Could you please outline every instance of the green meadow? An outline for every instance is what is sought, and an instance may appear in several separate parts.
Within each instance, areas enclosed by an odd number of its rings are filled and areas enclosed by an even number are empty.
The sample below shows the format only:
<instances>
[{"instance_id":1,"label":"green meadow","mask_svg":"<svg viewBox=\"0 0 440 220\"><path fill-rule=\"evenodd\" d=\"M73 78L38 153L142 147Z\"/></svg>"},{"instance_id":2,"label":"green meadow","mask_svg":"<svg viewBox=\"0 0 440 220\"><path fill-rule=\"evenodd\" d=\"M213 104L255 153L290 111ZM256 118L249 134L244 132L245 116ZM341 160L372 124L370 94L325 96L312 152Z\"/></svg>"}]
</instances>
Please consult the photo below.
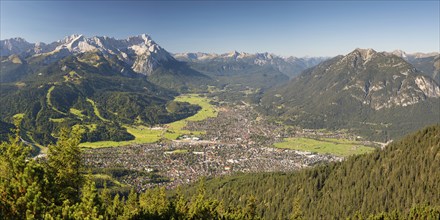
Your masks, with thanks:
<instances>
[{"instance_id":1,"label":"green meadow","mask_svg":"<svg viewBox=\"0 0 440 220\"><path fill-rule=\"evenodd\" d=\"M326 138L318 139L306 138L300 137L302 138L285 138L283 142L276 143L273 145L277 148L291 149L295 150L311 152L323 154L331 154L339 156L347 156L368 153L374 151L375 148L362 145L361 143L356 141L352 141L345 139Z\"/></svg>"},{"instance_id":2,"label":"green meadow","mask_svg":"<svg viewBox=\"0 0 440 220\"><path fill-rule=\"evenodd\" d=\"M177 139L179 136L187 134L198 135L203 134L205 131L190 131L184 129L188 121L200 121L210 117L216 117L218 113L214 106L209 103L210 101L209 99L201 97L196 94L187 94L176 97L174 101L183 102L187 102L192 104L199 105L201 108L196 114L190 117L177 121L164 125L162 129L156 129L145 126L138 126L126 125L124 126L130 134L132 134L135 138L134 140L117 142L113 141L86 142L79 145L82 147L92 148L113 147L124 146L134 144L154 143L162 139L173 140Z\"/></svg>"}]
</instances>

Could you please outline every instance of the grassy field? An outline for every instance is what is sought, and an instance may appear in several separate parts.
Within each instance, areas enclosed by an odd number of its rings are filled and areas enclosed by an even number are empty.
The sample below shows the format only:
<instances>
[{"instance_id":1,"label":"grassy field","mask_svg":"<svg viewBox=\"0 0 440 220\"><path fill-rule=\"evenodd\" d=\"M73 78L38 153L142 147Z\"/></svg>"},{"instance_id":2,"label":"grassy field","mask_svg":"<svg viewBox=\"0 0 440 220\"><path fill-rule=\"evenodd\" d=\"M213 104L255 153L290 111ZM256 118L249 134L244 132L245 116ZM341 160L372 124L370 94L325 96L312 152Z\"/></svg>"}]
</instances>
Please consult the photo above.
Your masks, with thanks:
<instances>
[{"instance_id":1,"label":"grassy field","mask_svg":"<svg viewBox=\"0 0 440 220\"><path fill-rule=\"evenodd\" d=\"M90 142L81 143L80 146L83 147L95 148L124 146L132 144L154 143L161 139L176 140L179 136L187 134L199 135L204 133L204 131L191 131L182 129L186 126L188 121L200 121L205 119L209 117L216 117L218 113L216 109L209 103L210 99L202 98L195 94L189 94L176 97L174 101L185 102L198 105L202 108L196 114L190 117L177 121L170 123L165 125L163 129L152 129L148 127L144 126L136 126L126 125L124 126L131 135L135 136L135 140L118 142L112 141L102 141L90 143Z\"/></svg>"},{"instance_id":2,"label":"grassy field","mask_svg":"<svg viewBox=\"0 0 440 220\"><path fill-rule=\"evenodd\" d=\"M116 147L129 145L133 144L152 143L156 142L162 138L162 136L163 130L155 130L148 128L150 127L142 126L124 126L131 135L135 136L135 140L126 141L122 141L118 142L114 141L107 141L89 142L81 143L79 147L95 148L112 147Z\"/></svg>"},{"instance_id":3,"label":"grassy field","mask_svg":"<svg viewBox=\"0 0 440 220\"><path fill-rule=\"evenodd\" d=\"M49 121L57 123L60 123L65 121L65 118L49 118Z\"/></svg>"},{"instance_id":4,"label":"grassy field","mask_svg":"<svg viewBox=\"0 0 440 220\"><path fill-rule=\"evenodd\" d=\"M71 108L69 109L70 113L74 114L76 116L81 120L86 117L83 113L82 115L82 111L74 108Z\"/></svg>"},{"instance_id":5,"label":"grassy field","mask_svg":"<svg viewBox=\"0 0 440 220\"><path fill-rule=\"evenodd\" d=\"M164 152L166 153L175 154L179 154L188 153L189 151L185 149L175 149L177 150L169 151Z\"/></svg>"},{"instance_id":6,"label":"grassy field","mask_svg":"<svg viewBox=\"0 0 440 220\"><path fill-rule=\"evenodd\" d=\"M321 139L301 138L285 138L283 142L276 143L273 145L277 148L293 149L295 150L313 152L317 153L326 154L326 153L341 156L347 156L366 153L374 151L374 148L365 146L359 143L359 142L342 139L325 138Z\"/></svg>"},{"instance_id":7,"label":"grassy field","mask_svg":"<svg viewBox=\"0 0 440 220\"><path fill-rule=\"evenodd\" d=\"M23 119L23 118L25 114L23 113L20 113L16 114L12 117L15 119Z\"/></svg>"},{"instance_id":8,"label":"grassy field","mask_svg":"<svg viewBox=\"0 0 440 220\"><path fill-rule=\"evenodd\" d=\"M109 187L110 189L113 188L125 187L130 186L122 183L117 180L117 179L112 177L112 176L105 174L90 174L92 175L87 175L87 177L91 178L95 181L100 180L108 182L110 182L111 187Z\"/></svg>"},{"instance_id":9,"label":"grassy field","mask_svg":"<svg viewBox=\"0 0 440 220\"><path fill-rule=\"evenodd\" d=\"M63 112L54 107L51 102L51 93L55 88L55 86L51 86L48 90L47 94L46 95L46 100L48 107L50 107L55 111L61 114L65 115L67 114Z\"/></svg>"},{"instance_id":10,"label":"grassy field","mask_svg":"<svg viewBox=\"0 0 440 220\"><path fill-rule=\"evenodd\" d=\"M96 105L94 101L88 98L85 100L90 103L93 107L94 111L94 113L97 117L103 121L108 121L108 120L102 117L99 111L99 110Z\"/></svg>"}]
</instances>

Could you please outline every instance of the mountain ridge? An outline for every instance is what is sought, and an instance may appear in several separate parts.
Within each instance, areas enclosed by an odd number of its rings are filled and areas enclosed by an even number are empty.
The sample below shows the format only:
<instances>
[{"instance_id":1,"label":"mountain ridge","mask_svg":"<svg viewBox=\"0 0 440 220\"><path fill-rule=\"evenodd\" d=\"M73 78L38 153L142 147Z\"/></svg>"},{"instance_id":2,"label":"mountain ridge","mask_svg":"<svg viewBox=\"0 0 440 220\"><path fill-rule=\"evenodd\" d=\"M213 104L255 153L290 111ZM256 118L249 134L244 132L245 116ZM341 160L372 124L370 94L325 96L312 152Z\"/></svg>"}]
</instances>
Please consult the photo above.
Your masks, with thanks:
<instances>
[{"instance_id":1,"label":"mountain ridge","mask_svg":"<svg viewBox=\"0 0 440 220\"><path fill-rule=\"evenodd\" d=\"M46 62L49 63L71 55L75 55L88 52L99 51L107 55L113 55L130 65L135 72L146 75L151 75L154 70L161 66L163 62L177 62L168 52L152 40L150 36L146 34L142 34L137 36L128 37L127 39L117 39L109 37L105 37L96 36L88 38L80 34L76 34L65 37L64 39L53 42L49 44L41 43L30 44L23 39L18 40L12 39L1 41L0 46L1 56L20 55L25 57L34 56L47 56Z\"/></svg>"},{"instance_id":2,"label":"mountain ridge","mask_svg":"<svg viewBox=\"0 0 440 220\"><path fill-rule=\"evenodd\" d=\"M232 51L232 52L220 54L214 53L206 53L200 52L194 53L190 52L186 53L174 53L173 55L177 60L189 62L202 63L214 62L219 63L241 62L249 65L266 66L270 66L284 74L292 78L299 74L302 71L308 68L312 67L325 60L329 57L302 57L300 58L292 56L288 57L282 57L269 52L261 53L251 53Z\"/></svg>"},{"instance_id":3,"label":"mountain ridge","mask_svg":"<svg viewBox=\"0 0 440 220\"><path fill-rule=\"evenodd\" d=\"M283 117L290 123L312 128L352 128L364 130L360 133L369 132L368 136L381 136L381 140L394 137L412 131L408 123L414 123L414 127L426 125L426 123L440 121L438 109L440 101L440 92L439 85L431 78L420 73L414 66L397 56L383 52L377 52L371 49L357 49L343 56L337 56L305 71L285 85L274 89L265 94L261 100L263 112L270 115ZM395 134L385 134L387 130L394 130ZM370 133L378 132L383 134L374 135ZM411 112L410 115L405 116L404 112Z\"/></svg>"}]
</instances>

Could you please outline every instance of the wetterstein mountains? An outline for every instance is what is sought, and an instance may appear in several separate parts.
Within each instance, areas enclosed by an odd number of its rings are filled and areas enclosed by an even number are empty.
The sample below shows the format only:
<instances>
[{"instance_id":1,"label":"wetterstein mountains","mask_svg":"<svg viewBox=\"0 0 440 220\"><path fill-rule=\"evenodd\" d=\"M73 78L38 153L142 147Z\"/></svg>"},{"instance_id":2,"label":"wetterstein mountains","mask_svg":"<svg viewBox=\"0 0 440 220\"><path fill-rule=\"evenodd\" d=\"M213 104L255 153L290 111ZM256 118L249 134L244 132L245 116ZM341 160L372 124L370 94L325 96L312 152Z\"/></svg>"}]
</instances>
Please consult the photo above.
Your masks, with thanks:
<instances>
[{"instance_id":1,"label":"wetterstein mountains","mask_svg":"<svg viewBox=\"0 0 440 220\"><path fill-rule=\"evenodd\" d=\"M296 124L311 128L341 128L348 129L361 134L381 140L390 139L429 124L440 123L440 92L439 85L431 78L422 74L413 66L400 57L387 53L380 53L370 49L357 49L345 56L338 56L322 63L315 67L305 71L286 85L266 93L261 102L263 111L274 116L283 118L287 123Z\"/></svg>"},{"instance_id":2,"label":"wetterstein mountains","mask_svg":"<svg viewBox=\"0 0 440 220\"><path fill-rule=\"evenodd\" d=\"M323 58L283 58L269 53L253 54L235 52L227 54L187 53L172 55L145 34L124 39L117 39L109 37L85 37L81 35L73 35L49 44L39 43L29 43L19 37L0 41L1 62L0 83L0 138L10 128L14 115L22 117L23 138L43 144L54 141L59 127L80 124L88 130L83 141L112 140L125 140L133 138L122 125L139 124L150 125L173 121L195 113L198 107L182 103L177 110L168 113L167 106L177 94L184 92L207 92L209 86L217 87L217 94L229 99L237 94L250 95L262 112L282 119L288 123L313 128L347 128L366 137L371 137L383 140L399 136L428 124L439 123L440 94L438 84L429 76L438 76L435 56L417 56L387 53L358 49L345 56L340 56L327 60ZM304 70L300 76L294 76Z\"/></svg>"},{"instance_id":3,"label":"wetterstein mountains","mask_svg":"<svg viewBox=\"0 0 440 220\"><path fill-rule=\"evenodd\" d=\"M186 63L175 60L170 54L145 35L136 36L121 40L107 37L95 37L87 38L81 35L73 35L62 40L49 44L38 43L33 45L19 38L0 41L1 60L0 89L1 121L11 123L14 115L23 117L22 125L25 139L42 143L53 142L59 127L81 124L89 130L84 140L90 141L105 140L125 140L133 138L121 125L134 123L149 124L163 123L179 119L195 113L198 107L189 105L182 105L173 112L168 112L166 106L179 92L191 89L197 89L199 85L205 85L212 81L209 77L189 68Z\"/></svg>"},{"instance_id":4,"label":"wetterstein mountains","mask_svg":"<svg viewBox=\"0 0 440 220\"><path fill-rule=\"evenodd\" d=\"M181 86L190 84L194 81L202 80L206 80L207 77L189 68L183 63L176 60L164 49L157 44L146 33L138 36L130 37L126 39L118 39L107 37L92 37L88 38L81 35L72 35L62 40L47 44L41 43L31 44L20 38L16 38L0 41L0 48L3 65L7 68L9 63L21 65L13 65L9 68L22 68L19 70L29 70L16 72L12 71L2 71L1 78L1 82L10 82L20 79L27 73L36 72L32 65L38 64L47 66L64 58L84 54L97 54L101 59L97 58L93 59L83 59L82 62L99 62L92 65L98 66L111 64L120 75L129 76L143 75L150 76L150 81L159 80L157 74L167 75L171 72L174 76L172 82ZM170 82L166 82L167 86L175 86ZM188 77L192 77L190 81Z\"/></svg>"},{"instance_id":5,"label":"wetterstein mountains","mask_svg":"<svg viewBox=\"0 0 440 220\"><path fill-rule=\"evenodd\" d=\"M233 52L224 54L202 53L180 53L174 54L174 57L179 60L193 63L194 67L202 70L220 73L231 71L242 71L253 66L262 67L270 67L292 78L296 76L306 69L314 66L329 58L327 57L304 57L300 58L291 56L291 57L284 58L270 53L258 53L254 54L234 51Z\"/></svg>"}]
</instances>

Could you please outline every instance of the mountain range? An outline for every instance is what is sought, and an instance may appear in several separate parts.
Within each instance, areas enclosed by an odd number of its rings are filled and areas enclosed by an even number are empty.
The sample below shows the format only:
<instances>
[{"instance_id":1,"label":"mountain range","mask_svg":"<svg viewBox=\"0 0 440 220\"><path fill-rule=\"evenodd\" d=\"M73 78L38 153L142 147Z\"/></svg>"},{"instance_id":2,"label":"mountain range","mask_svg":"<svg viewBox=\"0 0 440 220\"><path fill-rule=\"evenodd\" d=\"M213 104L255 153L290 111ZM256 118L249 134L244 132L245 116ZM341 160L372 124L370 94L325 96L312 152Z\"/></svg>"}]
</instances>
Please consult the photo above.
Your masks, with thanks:
<instances>
[{"instance_id":1,"label":"mountain range","mask_svg":"<svg viewBox=\"0 0 440 220\"><path fill-rule=\"evenodd\" d=\"M357 49L344 56L337 56L305 71L287 84L267 92L261 100L261 107L266 114L284 118L287 123L296 124L311 128L326 128L352 129L356 133L382 140L390 139L426 125L440 122L440 92L439 85L430 77L424 75L412 65L399 56L384 52L377 52L372 49Z\"/></svg>"},{"instance_id":2,"label":"mountain range","mask_svg":"<svg viewBox=\"0 0 440 220\"><path fill-rule=\"evenodd\" d=\"M154 70L168 62L175 62L174 58L165 50L157 44L147 34L143 34L138 36L130 37L126 39L119 40L107 37L94 37L88 38L81 35L72 35L58 41L49 44L41 43L32 44L27 42L21 38L15 38L1 41L0 46L1 56L19 55L24 57L35 56L44 56L43 63L51 63L68 56L89 52L100 52L105 55L112 55L129 65L134 72L146 75L150 75Z\"/></svg>"},{"instance_id":3,"label":"mountain range","mask_svg":"<svg viewBox=\"0 0 440 220\"><path fill-rule=\"evenodd\" d=\"M312 128L352 129L356 133L382 140L395 137L428 124L439 122L439 53L425 54L408 54L402 51L378 52L371 49L357 49L345 56L327 57L284 58L270 53L255 53L234 52L223 54L193 53L171 54L152 40L150 36L144 34L124 39L117 39L108 37L73 35L52 43L30 43L21 38L14 38L0 41L1 62L0 83L0 101L2 105L0 123L3 127L11 127L12 117L18 114L24 114L22 125L29 139L42 143L52 142L59 127L67 125L82 124L94 134L84 140L107 140L113 137L119 140L132 138L121 125L137 123L149 125L168 122L193 114L198 109L194 106L186 105L171 114L165 108L177 94L188 92L207 92L210 85L218 89L216 94L231 99L239 94L251 95L254 103L262 113L283 119L287 123Z\"/></svg>"},{"instance_id":4,"label":"mountain range","mask_svg":"<svg viewBox=\"0 0 440 220\"><path fill-rule=\"evenodd\" d=\"M2 127L10 126L13 116L20 115L24 118L21 123L24 138L29 141L44 144L53 142L60 127L79 124L88 131L82 141L115 140L128 140L133 138L122 125L126 124L139 124L150 125L170 122L194 114L198 108L190 105L181 105L176 111L168 112L166 107L180 91L198 87L210 81L210 77L189 68L186 63L175 60L169 53L158 45L147 35L141 35L121 40L105 37L95 37L87 38L81 35L72 35L62 40L47 44L40 43L32 44L18 38L1 41L0 103L2 103L1 114Z\"/></svg>"},{"instance_id":5,"label":"mountain range","mask_svg":"<svg viewBox=\"0 0 440 220\"><path fill-rule=\"evenodd\" d=\"M194 62L199 64L208 63L222 63L224 64L241 62L249 65L266 66L270 66L291 78L295 77L297 75L306 69L314 66L329 58L327 57L304 57L300 58L291 56L286 58L269 53L257 53L253 54L249 53L233 51L233 52L223 54L207 53L178 53L174 54L174 57L179 60L189 62ZM228 66L225 65L223 70L227 70Z\"/></svg>"}]
</instances>

